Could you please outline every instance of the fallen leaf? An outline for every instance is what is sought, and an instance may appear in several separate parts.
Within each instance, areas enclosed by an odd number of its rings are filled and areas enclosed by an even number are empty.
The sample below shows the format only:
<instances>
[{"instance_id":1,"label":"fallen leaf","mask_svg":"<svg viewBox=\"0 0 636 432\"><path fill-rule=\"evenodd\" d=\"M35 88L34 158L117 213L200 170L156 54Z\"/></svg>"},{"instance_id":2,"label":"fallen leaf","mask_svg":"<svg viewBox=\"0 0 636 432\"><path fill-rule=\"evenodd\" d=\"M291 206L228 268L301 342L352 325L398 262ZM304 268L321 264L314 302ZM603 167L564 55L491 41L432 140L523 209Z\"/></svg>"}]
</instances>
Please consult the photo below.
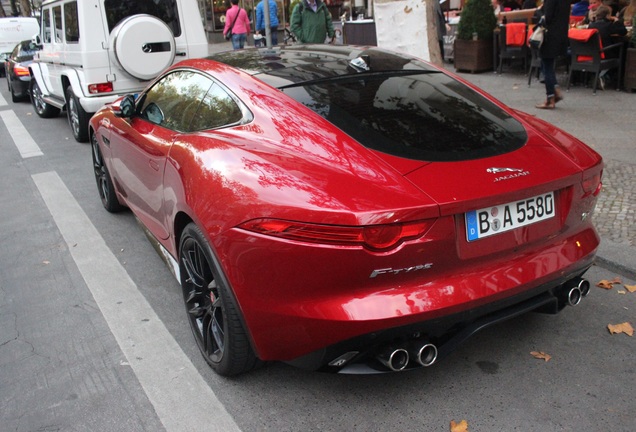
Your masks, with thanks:
<instances>
[{"instance_id":1,"label":"fallen leaf","mask_svg":"<svg viewBox=\"0 0 636 432\"><path fill-rule=\"evenodd\" d=\"M604 289L608 290L612 289L614 284L621 284L622 282L620 278L616 277L612 280L602 280L598 282L596 286Z\"/></svg>"},{"instance_id":2,"label":"fallen leaf","mask_svg":"<svg viewBox=\"0 0 636 432\"><path fill-rule=\"evenodd\" d=\"M450 425L450 432L468 432L468 424L466 420L463 420L458 423L457 423L453 420L451 420Z\"/></svg>"},{"instance_id":3,"label":"fallen leaf","mask_svg":"<svg viewBox=\"0 0 636 432\"><path fill-rule=\"evenodd\" d=\"M47 265L50 264L50 261L46 260L42 262L44 263L43 264Z\"/></svg>"},{"instance_id":4,"label":"fallen leaf","mask_svg":"<svg viewBox=\"0 0 636 432\"><path fill-rule=\"evenodd\" d=\"M625 322L625 323L618 324L612 325L614 324L608 324L608 329L612 335L613 334L624 333L631 337L634 333L634 329L633 328L629 322Z\"/></svg>"},{"instance_id":5,"label":"fallen leaf","mask_svg":"<svg viewBox=\"0 0 636 432\"><path fill-rule=\"evenodd\" d=\"M529 353L537 359L542 359L546 361L546 362L550 360L551 358L552 357L548 354L543 352L538 351L534 351Z\"/></svg>"},{"instance_id":6,"label":"fallen leaf","mask_svg":"<svg viewBox=\"0 0 636 432\"><path fill-rule=\"evenodd\" d=\"M617 293L620 294L625 295L626 293L626 291L622 290L618 290Z\"/></svg>"},{"instance_id":7,"label":"fallen leaf","mask_svg":"<svg viewBox=\"0 0 636 432\"><path fill-rule=\"evenodd\" d=\"M636 292L636 285L624 285L625 288L631 293L632 293Z\"/></svg>"}]
</instances>

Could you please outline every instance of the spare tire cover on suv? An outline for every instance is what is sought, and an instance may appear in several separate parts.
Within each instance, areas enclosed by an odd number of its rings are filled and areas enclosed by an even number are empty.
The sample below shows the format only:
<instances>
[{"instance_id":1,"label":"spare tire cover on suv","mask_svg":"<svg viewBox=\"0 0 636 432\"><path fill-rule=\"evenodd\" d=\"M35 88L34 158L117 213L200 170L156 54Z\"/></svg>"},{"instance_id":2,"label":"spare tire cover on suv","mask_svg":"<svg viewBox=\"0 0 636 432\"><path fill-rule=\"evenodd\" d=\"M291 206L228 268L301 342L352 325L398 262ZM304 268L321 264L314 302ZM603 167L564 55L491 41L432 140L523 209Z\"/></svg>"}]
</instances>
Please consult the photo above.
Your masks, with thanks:
<instances>
[{"instance_id":1,"label":"spare tire cover on suv","mask_svg":"<svg viewBox=\"0 0 636 432\"><path fill-rule=\"evenodd\" d=\"M165 69L172 64L175 56L175 40L171 29L162 20L150 15L141 14L129 17L121 21L111 32L109 44L111 54L122 69L133 77L142 80L149 80L154 78Z\"/></svg>"}]
</instances>

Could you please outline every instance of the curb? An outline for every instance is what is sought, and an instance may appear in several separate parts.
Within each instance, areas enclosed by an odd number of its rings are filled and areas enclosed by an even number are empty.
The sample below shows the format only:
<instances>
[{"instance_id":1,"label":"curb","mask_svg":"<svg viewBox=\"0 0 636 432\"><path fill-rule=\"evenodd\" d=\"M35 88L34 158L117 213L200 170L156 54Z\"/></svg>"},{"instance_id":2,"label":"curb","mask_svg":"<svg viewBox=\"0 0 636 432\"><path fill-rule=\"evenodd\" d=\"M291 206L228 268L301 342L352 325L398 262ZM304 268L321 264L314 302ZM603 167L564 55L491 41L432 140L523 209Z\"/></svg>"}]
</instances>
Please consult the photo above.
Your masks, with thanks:
<instances>
[{"instance_id":1,"label":"curb","mask_svg":"<svg viewBox=\"0 0 636 432\"><path fill-rule=\"evenodd\" d=\"M636 254L634 254L634 250L629 244L613 242L605 239L601 239L595 262L599 266L617 273L624 277L634 280L636 280Z\"/></svg>"}]
</instances>

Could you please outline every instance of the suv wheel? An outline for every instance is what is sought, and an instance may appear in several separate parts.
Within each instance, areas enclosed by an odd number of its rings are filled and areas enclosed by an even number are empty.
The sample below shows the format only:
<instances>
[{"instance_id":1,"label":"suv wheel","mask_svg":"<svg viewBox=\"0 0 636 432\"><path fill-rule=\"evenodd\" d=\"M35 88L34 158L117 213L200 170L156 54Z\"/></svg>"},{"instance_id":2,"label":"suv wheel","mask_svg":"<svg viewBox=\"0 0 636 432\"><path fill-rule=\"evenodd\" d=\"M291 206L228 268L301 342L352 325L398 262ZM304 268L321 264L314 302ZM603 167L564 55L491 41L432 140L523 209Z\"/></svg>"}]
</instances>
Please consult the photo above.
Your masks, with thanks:
<instances>
[{"instance_id":1,"label":"suv wheel","mask_svg":"<svg viewBox=\"0 0 636 432\"><path fill-rule=\"evenodd\" d=\"M32 104L35 110L38 115L43 118L50 118L55 117L59 115L60 109L53 106L49 104L44 101L42 93L36 80L32 78L31 83L31 92L30 90L31 100Z\"/></svg>"},{"instance_id":2,"label":"suv wheel","mask_svg":"<svg viewBox=\"0 0 636 432\"><path fill-rule=\"evenodd\" d=\"M68 86L66 91L67 111L68 120L75 140L79 142L88 142L88 125L90 116L82 107L78 99L75 95L71 86Z\"/></svg>"}]
</instances>

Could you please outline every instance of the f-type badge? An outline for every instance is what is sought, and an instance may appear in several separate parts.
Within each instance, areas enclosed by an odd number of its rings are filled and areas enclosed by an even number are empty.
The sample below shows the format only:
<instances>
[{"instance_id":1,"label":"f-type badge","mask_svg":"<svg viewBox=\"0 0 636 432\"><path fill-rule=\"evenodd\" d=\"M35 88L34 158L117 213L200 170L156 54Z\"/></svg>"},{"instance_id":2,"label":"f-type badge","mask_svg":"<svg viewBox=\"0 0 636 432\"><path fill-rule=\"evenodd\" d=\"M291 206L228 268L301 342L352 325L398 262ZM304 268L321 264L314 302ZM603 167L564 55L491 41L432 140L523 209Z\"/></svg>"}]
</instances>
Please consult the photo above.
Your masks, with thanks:
<instances>
[{"instance_id":1,"label":"f-type badge","mask_svg":"<svg viewBox=\"0 0 636 432\"><path fill-rule=\"evenodd\" d=\"M395 275L415 272L417 271L430 269L434 265L431 263L425 263L427 264L422 264L410 267L400 268L390 268L376 269L371 272L369 278L374 278L380 275L386 274Z\"/></svg>"}]
</instances>

